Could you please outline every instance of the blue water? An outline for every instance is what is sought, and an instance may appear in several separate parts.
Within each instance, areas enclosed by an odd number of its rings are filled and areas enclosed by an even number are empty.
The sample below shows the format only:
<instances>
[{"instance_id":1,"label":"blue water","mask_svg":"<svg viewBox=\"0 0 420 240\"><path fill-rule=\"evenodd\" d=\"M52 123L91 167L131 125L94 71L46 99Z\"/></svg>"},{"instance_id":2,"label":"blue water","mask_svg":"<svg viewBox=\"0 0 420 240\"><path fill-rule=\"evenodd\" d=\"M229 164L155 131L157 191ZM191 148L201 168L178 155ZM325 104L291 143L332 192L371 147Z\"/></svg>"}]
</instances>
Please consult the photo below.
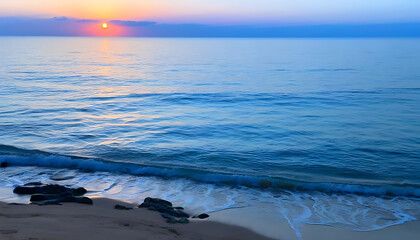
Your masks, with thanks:
<instances>
[{"instance_id":1,"label":"blue water","mask_svg":"<svg viewBox=\"0 0 420 240\"><path fill-rule=\"evenodd\" d=\"M0 42L0 160L10 162L12 167L0 171L5 180L4 186L12 186L42 177L51 182L55 175L69 175L68 183L90 186L94 194L133 201L147 194L164 196L183 203L193 211L203 208L193 201L204 193L213 201L206 204L206 211L257 205L264 199L279 210L278 214L297 226L306 223L334 225L359 230L371 230L420 218L420 79L420 41L416 39L165 39L109 38L3 37ZM135 184L150 180L147 190ZM359 216L354 215L356 210L365 212ZM351 218L342 217L349 213L353 214ZM329 208L319 208L323 204Z\"/></svg>"}]
</instances>

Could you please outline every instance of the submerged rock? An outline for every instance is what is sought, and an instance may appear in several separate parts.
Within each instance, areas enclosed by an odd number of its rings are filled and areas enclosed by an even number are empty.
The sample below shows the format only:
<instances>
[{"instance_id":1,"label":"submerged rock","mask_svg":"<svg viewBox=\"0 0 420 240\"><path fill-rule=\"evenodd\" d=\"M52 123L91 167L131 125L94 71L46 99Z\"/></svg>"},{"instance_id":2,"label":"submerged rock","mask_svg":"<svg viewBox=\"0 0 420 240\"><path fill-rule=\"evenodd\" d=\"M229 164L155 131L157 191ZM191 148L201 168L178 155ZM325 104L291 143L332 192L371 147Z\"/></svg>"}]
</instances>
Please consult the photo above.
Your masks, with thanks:
<instances>
[{"instance_id":1,"label":"submerged rock","mask_svg":"<svg viewBox=\"0 0 420 240\"><path fill-rule=\"evenodd\" d=\"M139 207L140 208L146 208L153 211L157 211L161 213L161 216L167 219L167 222L172 223L188 223L189 221L188 222L189 215L183 211L178 207L173 207L171 202L161 199L157 198L153 198L148 197L144 201Z\"/></svg>"},{"instance_id":2,"label":"submerged rock","mask_svg":"<svg viewBox=\"0 0 420 240\"><path fill-rule=\"evenodd\" d=\"M114 207L114 209L121 210L131 210L134 208L129 207L121 206L123 205L116 204Z\"/></svg>"},{"instance_id":3,"label":"submerged rock","mask_svg":"<svg viewBox=\"0 0 420 240\"><path fill-rule=\"evenodd\" d=\"M2 168L8 167L8 163L6 162L1 162L0 165L1 169Z\"/></svg>"}]
</instances>

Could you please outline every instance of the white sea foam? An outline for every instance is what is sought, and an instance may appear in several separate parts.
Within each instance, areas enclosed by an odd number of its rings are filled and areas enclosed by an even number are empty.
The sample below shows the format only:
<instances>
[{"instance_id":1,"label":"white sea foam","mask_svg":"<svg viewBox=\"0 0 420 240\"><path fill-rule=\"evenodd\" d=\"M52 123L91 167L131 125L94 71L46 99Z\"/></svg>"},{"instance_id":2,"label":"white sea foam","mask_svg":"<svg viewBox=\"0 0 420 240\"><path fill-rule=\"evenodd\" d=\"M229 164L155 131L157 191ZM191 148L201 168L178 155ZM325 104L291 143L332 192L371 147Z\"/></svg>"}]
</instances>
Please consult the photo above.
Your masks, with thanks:
<instances>
[{"instance_id":1,"label":"white sea foam","mask_svg":"<svg viewBox=\"0 0 420 240\"><path fill-rule=\"evenodd\" d=\"M152 176L142 176L127 174L117 174L103 171L91 172L81 172L77 170L67 170L66 175L73 177L58 183L75 186L82 186L88 189L88 196L97 196L114 198L140 204L145 197L157 197L171 200L175 205L184 206L189 213L196 214L204 212L208 213L233 208L245 208L251 206L257 207L262 203L271 209L270 213L280 221L286 219L299 237L299 230L305 224L321 224L341 227L361 231L373 230L414 220L420 219L420 199L400 196L391 198L385 198L366 195L316 192L287 191L280 191L274 192L267 190L255 188L241 187L208 183L199 183L186 179L168 179ZM60 169L29 166L3 168L1 174L5 180L1 182L0 187L10 188L10 196L2 196L1 200L6 201L12 199L12 187L33 181L40 181L46 183L57 183L50 178L64 170Z\"/></svg>"},{"instance_id":2,"label":"white sea foam","mask_svg":"<svg viewBox=\"0 0 420 240\"><path fill-rule=\"evenodd\" d=\"M312 182L306 182L294 181L287 179L274 178L216 173L190 169L153 167L130 163L104 161L92 159L86 159L55 155L31 154L30 156L0 155L0 161L4 161L16 166L34 166L71 169L75 169L85 171L100 171L121 174L127 174L145 176L154 176L176 178L183 178L205 183L223 184L233 186L240 186L286 190L316 191L328 193L347 193L362 194L380 196L395 196L420 197L420 188L416 187L402 185L398 186L392 185L368 185L352 184Z\"/></svg>"}]
</instances>

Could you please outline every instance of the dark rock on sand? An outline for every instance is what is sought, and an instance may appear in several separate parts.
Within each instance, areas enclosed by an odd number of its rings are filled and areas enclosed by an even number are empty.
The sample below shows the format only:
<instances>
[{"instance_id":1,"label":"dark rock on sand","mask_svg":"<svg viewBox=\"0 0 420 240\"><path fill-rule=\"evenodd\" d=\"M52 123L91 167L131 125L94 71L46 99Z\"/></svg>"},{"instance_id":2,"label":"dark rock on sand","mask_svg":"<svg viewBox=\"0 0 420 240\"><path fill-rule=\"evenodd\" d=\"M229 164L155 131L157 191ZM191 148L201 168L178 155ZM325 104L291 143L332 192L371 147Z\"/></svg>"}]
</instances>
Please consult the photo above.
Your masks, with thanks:
<instances>
[{"instance_id":1,"label":"dark rock on sand","mask_svg":"<svg viewBox=\"0 0 420 240\"><path fill-rule=\"evenodd\" d=\"M161 216L164 218L169 219L174 218L172 216L166 213L162 213Z\"/></svg>"},{"instance_id":2,"label":"dark rock on sand","mask_svg":"<svg viewBox=\"0 0 420 240\"><path fill-rule=\"evenodd\" d=\"M156 198L155 198L148 197L144 199L144 203L157 204L155 205L167 206L172 207L172 203L168 201L162 199Z\"/></svg>"},{"instance_id":3,"label":"dark rock on sand","mask_svg":"<svg viewBox=\"0 0 420 240\"><path fill-rule=\"evenodd\" d=\"M184 224L189 223L189 222L188 218L182 217L184 218L175 218L172 216L166 213L162 213L161 216L166 219L168 220L165 220L169 223L180 223Z\"/></svg>"},{"instance_id":4,"label":"dark rock on sand","mask_svg":"<svg viewBox=\"0 0 420 240\"><path fill-rule=\"evenodd\" d=\"M1 162L0 165L1 169L2 168L8 167L8 163L6 162Z\"/></svg>"},{"instance_id":5,"label":"dark rock on sand","mask_svg":"<svg viewBox=\"0 0 420 240\"><path fill-rule=\"evenodd\" d=\"M41 193L40 187L21 187L20 186L16 187L13 191L14 193L19 194L34 194Z\"/></svg>"},{"instance_id":6,"label":"dark rock on sand","mask_svg":"<svg viewBox=\"0 0 420 240\"><path fill-rule=\"evenodd\" d=\"M80 197L68 196L66 197L62 197L54 199L47 199L44 201L42 200L36 203L36 204L41 205L60 205L65 202L68 203L76 203L92 205L93 203L93 202L90 198L86 197Z\"/></svg>"},{"instance_id":7,"label":"dark rock on sand","mask_svg":"<svg viewBox=\"0 0 420 240\"><path fill-rule=\"evenodd\" d=\"M80 195L78 196L86 194L87 190L85 188L81 187L78 188L74 190L74 195Z\"/></svg>"},{"instance_id":8,"label":"dark rock on sand","mask_svg":"<svg viewBox=\"0 0 420 240\"><path fill-rule=\"evenodd\" d=\"M41 204L37 204L40 205L62 205L62 204L56 201L46 201Z\"/></svg>"},{"instance_id":9,"label":"dark rock on sand","mask_svg":"<svg viewBox=\"0 0 420 240\"><path fill-rule=\"evenodd\" d=\"M157 198L153 198L147 197L144 201L139 207L140 208L146 208L153 211L157 211L161 213L161 216L167 219L167 222L174 223L189 223L188 219L189 215L181 210L181 209L173 207L171 202L161 199Z\"/></svg>"},{"instance_id":10,"label":"dark rock on sand","mask_svg":"<svg viewBox=\"0 0 420 240\"><path fill-rule=\"evenodd\" d=\"M193 217L195 218L204 219L209 217L209 215L205 213L204 213L202 214L201 214L197 216Z\"/></svg>"},{"instance_id":11,"label":"dark rock on sand","mask_svg":"<svg viewBox=\"0 0 420 240\"><path fill-rule=\"evenodd\" d=\"M78 188L76 189L54 184L50 184L52 185L38 186L33 187L23 186L19 186L14 189L13 192L17 194L47 194L66 195L82 195L86 193L86 189L82 188Z\"/></svg>"},{"instance_id":12,"label":"dark rock on sand","mask_svg":"<svg viewBox=\"0 0 420 240\"><path fill-rule=\"evenodd\" d=\"M56 201L59 202L70 202L84 204L92 205L93 203L93 202L90 198L86 197L79 197L70 196L66 197L60 198Z\"/></svg>"},{"instance_id":13,"label":"dark rock on sand","mask_svg":"<svg viewBox=\"0 0 420 240\"><path fill-rule=\"evenodd\" d=\"M114 206L114 209L123 210L130 210L134 209L130 207L126 207L118 204Z\"/></svg>"},{"instance_id":14,"label":"dark rock on sand","mask_svg":"<svg viewBox=\"0 0 420 240\"><path fill-rule=\"evenodd\" d=\"M30 201L33 202L44 201L49 200L56 199L60 197L59 195L49 195L39 194L35 194L31 196Z\"/></svg>"},{"instance_id":15,"label":"dark rock on sand","mask_svg":"<svg viewBox=\"0 0 420 240\"><path fill-rule=\"evenodd\" d=\"M70 188L63 186L54 184L48 185L42 185L42 183L36 182L32 182L21 186L16 187L13 192L19 194L27 194L32 195L30 199L31 202L37 202L37 204L44 205L58 204L61 202L71 202L91 205L93 202L90 198L84 197L78 197L88 192L83 188Z\"/></svg>"}]
</instances>

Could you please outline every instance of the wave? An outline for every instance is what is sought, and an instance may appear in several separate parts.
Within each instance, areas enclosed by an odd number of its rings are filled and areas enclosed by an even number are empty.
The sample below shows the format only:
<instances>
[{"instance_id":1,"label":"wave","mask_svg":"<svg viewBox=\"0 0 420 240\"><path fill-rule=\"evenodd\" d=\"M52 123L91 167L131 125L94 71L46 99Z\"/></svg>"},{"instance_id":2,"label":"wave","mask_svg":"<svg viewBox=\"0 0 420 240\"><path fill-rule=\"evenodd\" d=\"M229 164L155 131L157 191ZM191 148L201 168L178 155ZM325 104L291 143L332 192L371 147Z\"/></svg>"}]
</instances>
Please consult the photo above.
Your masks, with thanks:
<instances>
[{"instance_id":1,"label":"wave","mask_svg":"<svg viewBox=\"0 0 420 240\"><path fill-rule=\"evenodd\" d=\"M316 182L307 182L275 177L236 175L205 171L196 169L174 168L168 168L123 162L119 162L73 156L59 155L37 150L27 150L5 145L0 145L0 162L6 162L11 166L32 166L52 168L60 168L75 169L87 172L108 172L120 174L126 174L146 176L154 176L166 178L183 178L205 183L220 184L238 187L259 188L275 191L315 191L332 194L337 193L347 193L364 195L383 196L393 197L398 196L420 198L420 189L417 185L404 183L391 185L381 184L359 184Z\"/></svg>"}]
</instances>

